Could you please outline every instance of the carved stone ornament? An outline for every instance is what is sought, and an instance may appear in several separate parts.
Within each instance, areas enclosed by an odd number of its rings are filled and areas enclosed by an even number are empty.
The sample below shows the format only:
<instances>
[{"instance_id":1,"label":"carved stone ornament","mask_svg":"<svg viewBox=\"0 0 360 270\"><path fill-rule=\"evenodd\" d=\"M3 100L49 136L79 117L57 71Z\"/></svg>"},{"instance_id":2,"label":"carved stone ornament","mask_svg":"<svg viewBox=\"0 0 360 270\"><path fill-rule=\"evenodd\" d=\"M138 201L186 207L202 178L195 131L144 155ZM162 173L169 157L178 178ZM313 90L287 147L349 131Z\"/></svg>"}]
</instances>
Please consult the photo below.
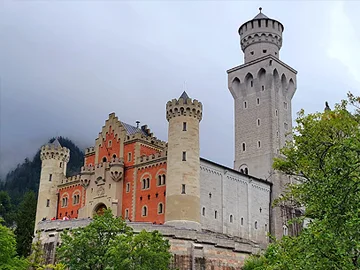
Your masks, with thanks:
<instances>
[{"instance_id":1,"label":"carved stone ornament","mask_svg":"<svg viewBox=\"0 0 360 270\"><path fill-rule=\"evenodd\" d=\"M99 186L97 191L97 195L100 196L104 196L105 194L105 190L103 186Z\"/></svg>"}]
</instances>

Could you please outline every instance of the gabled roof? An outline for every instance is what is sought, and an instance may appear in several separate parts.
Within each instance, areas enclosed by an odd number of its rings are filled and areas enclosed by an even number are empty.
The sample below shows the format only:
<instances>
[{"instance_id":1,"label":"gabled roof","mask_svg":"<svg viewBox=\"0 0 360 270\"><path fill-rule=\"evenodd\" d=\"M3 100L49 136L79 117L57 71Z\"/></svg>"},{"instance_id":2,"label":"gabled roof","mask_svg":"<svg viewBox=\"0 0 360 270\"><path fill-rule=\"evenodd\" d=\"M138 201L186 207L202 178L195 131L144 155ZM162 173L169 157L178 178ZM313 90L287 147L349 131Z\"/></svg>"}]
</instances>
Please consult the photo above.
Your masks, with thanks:
<instances>
[{"instance_id":1,"label":"gabled roof","mask_svg":"<svg viewBox=\"0 0 360 270\"><path fill-rule=\"evenodd\" d=\"M132 135L136 133L140 133L146 136L148 136L148 134L143 130L139 128L123 122L121 122L121 123L125 129L128 135Z\"/></svg>"}]
</instances>

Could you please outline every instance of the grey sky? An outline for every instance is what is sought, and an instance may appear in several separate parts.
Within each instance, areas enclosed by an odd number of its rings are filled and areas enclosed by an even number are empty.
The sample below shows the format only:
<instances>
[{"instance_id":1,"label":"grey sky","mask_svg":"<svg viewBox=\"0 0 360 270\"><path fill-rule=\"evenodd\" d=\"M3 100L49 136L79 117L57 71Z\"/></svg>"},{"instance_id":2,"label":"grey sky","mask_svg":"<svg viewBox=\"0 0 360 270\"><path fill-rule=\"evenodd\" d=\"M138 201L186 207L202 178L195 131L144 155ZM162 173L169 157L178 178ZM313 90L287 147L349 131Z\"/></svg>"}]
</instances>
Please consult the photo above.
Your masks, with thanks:
<instances>
[{"instance_id":1,"label":"grey sky","mask_svg":"<svg viewBox=\"0 0 360 270\"><path fill-rule=\"evenodd\" d=\"M0 140L0 169L2 173L33 154L49 137L58 135L67 136L83 147L91 146L110 112L114 112L123 122L134 123L137 119L143 124L148 124L156 136L163 140L167 140L167 122L165 118L165 105L167 101L180 95L183 89L183 82L187 81L187 91L190 97L199 99L205 107L201 126L201 156L217 162L232 167L234 155L233 100L227 88L227 69L243 63L243 55L239 45L238 26L258 14L258 7L262 6L265 14L282 22L285 28L280 59L298 71L298 88L293 100L293 118L301 107L310 112L323 109L325 99L332 105L346 96L347 90L359 94L360 72L359 31L360 19L357 13L360 7L360 2L268 1L228 1L128 2L118 1L6 1L0 1L0 73L1 77Z\"/></svg>"}]
</instances>

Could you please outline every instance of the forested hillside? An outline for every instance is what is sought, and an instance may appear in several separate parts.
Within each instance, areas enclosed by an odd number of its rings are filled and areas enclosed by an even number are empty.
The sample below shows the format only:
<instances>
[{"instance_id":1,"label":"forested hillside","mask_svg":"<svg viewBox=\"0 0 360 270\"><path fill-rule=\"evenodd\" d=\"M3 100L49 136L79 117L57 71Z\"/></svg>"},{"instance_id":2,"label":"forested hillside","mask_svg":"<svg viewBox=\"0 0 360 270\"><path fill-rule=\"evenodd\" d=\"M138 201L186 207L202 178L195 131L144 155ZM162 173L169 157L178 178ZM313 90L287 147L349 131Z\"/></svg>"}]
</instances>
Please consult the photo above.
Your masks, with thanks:
<instances>
[{"instance_id":1,"label":"forested hillside","mask_svg":"<svg viewBox=\"0 0 360 270\"><path fill-rule=\"evenodd\" d=\"M40 145L39 149L36 154L32 160L26 158L22 164L18 164L18 166L7 174L5 180L0 185L0 190L7 191L11 199L13 204L18 204L26 191L33 191L37 194L39 185L41 165L40 154ZM67 167L67 176L71 176L76 174L80 172L80 169L83 163L84 154L72 141L67 138L59 137L58 139L61 145L67 147L70 151L70 160ZM53 138L48 141L52 142L56 139Z\"/></svg>"},{"instance_id":2,"label":"forested hillside","mask_svg":"<svg viewBox=\"0 0 360 270\"><path fill-rule=\"evenodd\" d=\"M37 199L41 168L40 151L39 149L32 160L26 158L24 162L8 173L4 181L0 183L0 224L4 222L4 225L14 229L17 246L17 253L21 256L29 256L30 252L34 229L36 211ZM79 173L83 162L84 153L70 140L66 138L59 137L58 139L61 145L70 149L70 159L67 168L67 177ZM55 138L51 138L48 143L54 142Z\"/></svg>"}]
</instances>

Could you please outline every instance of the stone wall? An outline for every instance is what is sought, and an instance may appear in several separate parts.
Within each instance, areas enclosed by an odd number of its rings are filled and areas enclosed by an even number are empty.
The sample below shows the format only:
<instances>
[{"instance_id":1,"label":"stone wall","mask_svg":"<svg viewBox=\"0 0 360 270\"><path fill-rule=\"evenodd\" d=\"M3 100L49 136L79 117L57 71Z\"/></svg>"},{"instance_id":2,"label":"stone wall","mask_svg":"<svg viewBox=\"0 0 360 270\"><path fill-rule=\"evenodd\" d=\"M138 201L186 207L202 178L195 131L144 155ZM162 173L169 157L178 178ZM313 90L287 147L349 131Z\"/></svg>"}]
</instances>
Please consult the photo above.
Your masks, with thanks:
<instances>
[{"instance_id":1,"label":"stone wall","mask_svg":"<svg viewBox=\"0 0 360 270\"><path fill-rule=\"evenodd\" d=\"M183 229L178 229L172 226L162 225L156 225L149 223L129 222L128 225L132 227L136 233L142 230L152 231L157 229L164 237L168 239L171 245L171 251L174 255L172 260L171 265L181 270L186 270L190 269L197 270L236 270L241 269L245 260L250 254L260 252L260 247L253 242L237 237L231 237L226 235L205 230L199 231ZM92 219L77 219L79 220L59 221L46 221L38 223L38 229L40 232L40 239L44 246L47 263L53 263L55 259L55 253L56 247L61 243L60 235L63 230L79 227L84 227L90 223Z\"/></svg>"},{"instance_id":2,"label":"stone wall","mask_svg":"<svg viewBox=\"0 0 360 270\"><path fill-rule=\"evenodd\" d=\"M201 208L200 206L202 228L221 233L251 240L266 245L268 241L267 233L269 232L269 224L270 218L269 214L271 183L247 175L204 159L201 159L200 171L200 180L201 194L200 198Z\"/></svg>"}]
</instances>

